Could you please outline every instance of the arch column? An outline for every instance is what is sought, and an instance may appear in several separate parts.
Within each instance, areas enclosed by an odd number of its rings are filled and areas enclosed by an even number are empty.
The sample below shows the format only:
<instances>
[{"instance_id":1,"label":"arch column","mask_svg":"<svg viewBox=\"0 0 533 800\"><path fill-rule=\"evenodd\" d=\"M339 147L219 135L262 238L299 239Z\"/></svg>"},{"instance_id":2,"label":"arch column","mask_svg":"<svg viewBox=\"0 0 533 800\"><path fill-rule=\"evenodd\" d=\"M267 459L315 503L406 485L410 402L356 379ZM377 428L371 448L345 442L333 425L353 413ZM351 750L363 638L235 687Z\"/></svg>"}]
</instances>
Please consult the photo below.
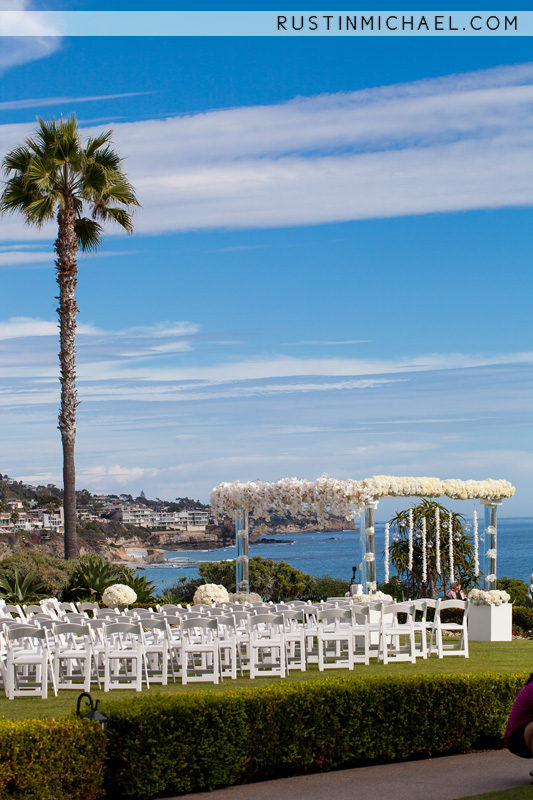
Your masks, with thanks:
<instances>
[{"instance_id":1,"label":"arch column","mask_svg":"<svg viewBox=\"0 0 533 800\"><path fill-rule=\"evenodd\" d=\"M374 513L378 506L378 501L374 501L365 505L364 512L364 538L363 536L364 547L363 562L366 568L366 593L371 594L377 591L376 574L375 549L375 538Z\"/></svg>"},{"instance_id":2,"label":"arch column","mask_svg":"<svg viewBox=\"0 0 533 800\"><path fill-rule=\"evenodd\" d=\"M501 505L501 500L480 500L480 504L484 506L484 518L485 560L486 566L484 583L487 590L496 589L497 573L497 507Z\"/></svg>"},{"instance_id":3,"label":"arch column","mask_svg":"<svg viewBox=\"0 0 533 800\"><path fill-rule=\"evenodd\" d=\"M236 590L238 591L249 593L249 511L242 509L238 509L236 513L235 525L236 541Z\"/></svg>"}]
</instances>

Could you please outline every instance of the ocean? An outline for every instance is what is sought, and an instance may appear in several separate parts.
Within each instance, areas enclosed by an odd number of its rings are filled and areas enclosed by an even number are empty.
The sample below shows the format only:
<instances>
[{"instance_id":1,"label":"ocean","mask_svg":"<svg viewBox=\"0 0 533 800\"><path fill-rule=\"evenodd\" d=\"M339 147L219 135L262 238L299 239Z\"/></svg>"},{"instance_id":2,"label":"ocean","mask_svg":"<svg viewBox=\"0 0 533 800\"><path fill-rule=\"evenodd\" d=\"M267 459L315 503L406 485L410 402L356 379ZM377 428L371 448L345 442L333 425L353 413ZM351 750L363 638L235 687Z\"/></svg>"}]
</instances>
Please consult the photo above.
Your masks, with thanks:
<instances>
[{"instance_id":1,"label":"ocean","mask_svg":"<svg viewBox=\"0 0 533 800\"><path fill-rule=\"evenodd\" d=\"M250 557L257 555L278 561L285 561L306 573L316 576L328 575L349 580L352 574L352 567L360 563L359 534L355 530L329 532L325 531L294 534L267 534L267 538L276 542L250 545ZM498 523L498 576L520 578L529 584L529 577L533 572L533 518L499 518ZM157 591L164 591L178 582L179 577L193 578L198 576L200 562L209 561L230 560L236 557L235 546L212 550L189 550L167 551L166 560L180 559L180 565L144 568L139 572L155 583ZM381 583L384 579L384 522L375 524L377 581ZM189 564L183 565L183 560L190 560ZM395 573L391 564L390 575ZM480 544L480 554L484 550Z\"/></svg>"}]
</instances>

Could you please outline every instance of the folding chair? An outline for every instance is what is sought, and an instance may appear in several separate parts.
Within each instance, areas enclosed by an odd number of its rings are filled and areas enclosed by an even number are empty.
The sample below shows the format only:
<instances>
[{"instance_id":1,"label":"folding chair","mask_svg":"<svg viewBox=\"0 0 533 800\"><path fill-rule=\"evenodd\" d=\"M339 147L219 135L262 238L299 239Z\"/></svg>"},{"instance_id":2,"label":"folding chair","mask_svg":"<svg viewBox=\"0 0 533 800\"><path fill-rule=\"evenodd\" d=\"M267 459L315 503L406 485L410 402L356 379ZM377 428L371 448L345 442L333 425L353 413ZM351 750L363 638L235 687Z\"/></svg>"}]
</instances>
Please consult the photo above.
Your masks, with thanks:
<instances>
[{"instance_id":1,"label":"folding chair","mask_svg":"<svg viewBox=\"0 0 533 800\"><path fill-rule=\"evenodd\" d=\"M468 631L467 624L469 601L453 600L440 600L435 611L435 618L430 645L432 650L437 652L438 657L441 658L446 655L455 655L469 657L469 652ZM457 609L463 612L461 622L442 622L442 612L448 609ZM457 644L450 642L444 643L443 638L447 633L459 634Z\"/></svg>"},{"instance_id":2,"label":"folding chair","mask_svg":"<svg viewBox=\"0 0 533 800\"><path fill-rule=\"evenodd\" d=\"M306 671L306 634L304 613L301 607L297 609L286 609L281 612L283 617L284 625L284 635L286 646L286 662L287 672L289 672L291 667L302 671Z\"/></svg>"},{"instance_id":3,"label":"folding chair","mask_svg":"<svg viewBox=\"0 0 533 800\"><path fill-rule=\"evenodd\" d=\"M119 622L111 622L103 626L104 650L104 691L132 686L138 691L142 691L143 669L146 674L146 682L149 687L148 675L143 647L142 636L139 623Z\"/></svg>"},{"instance_id":4,"label":"folding chair","mask_svg":"<svg viewBox=\"0 0 533 800\"><path fill-rule=\"evenodd\" d=\"M211 681L215 684L219 684L220 672L220 660L218 627L217 618L192 618L180 620L181 642L181 674L183 686L188 682L199 681Z\"/></svg>"},{"instance_id":5,"label":"folding chair","mask_svg":"<svg viewBox=\"0 0 533 800\"><path fill-rule=\"evenodd\" d=\"M249 617L249 653L250 679L264 675L274 675L284 678L286 673L284 623L283 614L259 614Z\"/></svg>"},{"instance_id":6,"label":"folding chair","mask_svg":"<svg viewBox=\"0 0 533 800\"><path fill-rule=\"evenodd\" d=\"M80 689L86 692L90 691L92 669L93 663L97 672L96 658L93 650L90 630L85 624L66 622L64 623L55 623L53 628L54 638L54 646L53 657L55 681L58 689Z\"/></svg>"},{"instance_id":7,"label":"folding chair","mask_svg":"<svg viewBox=\"0 0 533 800\"><path fill-rule=\"evenodd\" d=\"M318 666L320 672L327 668L347 668L353 671L354 661L354 649L352 625L352 609L327 609L318 612L317 624Z\"/></svg>"},{"instance_id":8,"label":"folding chair","mask_svg":"<svg viewBox=\"0 0 533 800\"><path fill-rule=\"evenodd\" d=\"M416 664L415 635L414 623L415 609L414 603L397 603L397 604L385 606L381 609L380 655L385 665L390 661L409 661ZM400 622L397 614L406 614L406 622ZM392 620L387 618L392 611Z\"/></svg>"},{"instance_id":9,"label":"folding chair","mask_svg":"<svg viewBox=\"0 0 533 800\"><path fill-rule=\"evenodd\" d=\"M149 680L154 683L168 684L169 642L167 636L167 623L163 620L154 619L144 616L140 618L141 633L147 669L149 674ZM173 664L171 660L171 667L172 677L175 683L175 676Z\"/></svg>"},{"instance_id":10,"label":"folding chair","mask_svg":"<svg viewBox=\"0 0 533 800\"><path fill-rule=\"evenodd\" d=\"M9 700L17 696L37 695L47 700L48 692L48 677L50 677L54 693L57 697L57 688L53 671L52 657L49 644L48 633L45 629L28 625L3 627L6 639L5 682L6 695Z\"/></svg>"}]
</instances>

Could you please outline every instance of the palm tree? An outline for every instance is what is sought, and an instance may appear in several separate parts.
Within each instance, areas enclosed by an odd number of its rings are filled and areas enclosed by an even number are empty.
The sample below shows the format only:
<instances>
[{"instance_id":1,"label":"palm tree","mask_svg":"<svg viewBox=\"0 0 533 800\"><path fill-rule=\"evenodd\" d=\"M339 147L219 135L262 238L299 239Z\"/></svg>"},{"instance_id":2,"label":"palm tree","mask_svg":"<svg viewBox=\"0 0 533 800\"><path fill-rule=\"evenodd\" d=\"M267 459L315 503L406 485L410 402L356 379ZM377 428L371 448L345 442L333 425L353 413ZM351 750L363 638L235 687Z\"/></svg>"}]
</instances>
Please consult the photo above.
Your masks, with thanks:
<instances>
[{"instance_id":1,"label":"palm tree","mask_svg":"<svg viewBox=\"0 0 533 800\"><path fill-rule=\"evenodd\" d=\"M98 221L115 221L131 234L133 227L129 210L138 205L134 190L122 170L122 160L109 145L113 131L108 131L82 142L76 116L65 119L46 121L40 118L33 136L7 154L3 161L3 170L8 179L0 199L0 213L21 213L28 224L40 227L49 220L57 217L58 233L54 248L57 255L56 266L59 289L60 367L61 397L58 428L61 432L63 455L65 538L65 559L72 559L78 556L76 525L75 460L76 411L78 404L75 382L75 343L77 304L75 294L77 282L77 250L94 251L99 246L103 229ZM87 208L91 216L82 216Z\"/></svg>"}]
</instances>

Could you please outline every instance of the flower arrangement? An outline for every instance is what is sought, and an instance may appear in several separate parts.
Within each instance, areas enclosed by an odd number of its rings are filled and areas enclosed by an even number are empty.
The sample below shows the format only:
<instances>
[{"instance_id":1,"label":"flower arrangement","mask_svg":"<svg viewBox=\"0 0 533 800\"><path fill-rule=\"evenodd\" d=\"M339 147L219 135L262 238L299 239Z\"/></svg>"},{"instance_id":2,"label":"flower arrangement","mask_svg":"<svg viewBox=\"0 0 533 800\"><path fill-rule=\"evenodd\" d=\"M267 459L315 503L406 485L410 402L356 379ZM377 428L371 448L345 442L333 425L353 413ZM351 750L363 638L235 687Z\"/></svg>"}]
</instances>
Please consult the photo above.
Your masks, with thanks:
<instances>
[{"instance_id":1,"label":"flower arrangement","mask_svg":"<svg viewBox=\"0 0 533 800\"><path fill-rule=\"evenodd\" d=\"M355 595L351 597L352 602L356 603L374 601L376 600L391 601L393 600L392 596L379 591L370 594L365 594ZM345 596L348 597L350 596L348 591Z\"/></svg>"},{"instance_id":2,"label":"flower arrangement","mask_svg":"<svg viewBox=\"0 0 533 800\"><path fill-rule=\"evenodd\" d=\"M221 603L229 602L229 595L224 586L213 584L203 584L197 588L193 598L193 604L200 604L213 605Z\"/></svg>"},{"instance_id":3,"label":"flower arrangement","mask_svg":"<svg viewBox=\"0 0 533 800\"><path fill-rule=\"evenodd\" d=\"M491 605L498 606L507 603L511 600L510 594L502 590L495 590L485 591L477 589L472 589L468 595L468 600L474 605Z\"/></svg>"},{"instance_id":4,"label":"flower arrangement","mask_svg":"<svg viewBox=\"0 0 533 800\"><path fill-rule=\"evenodd\" d=\"M113 584L104 590L102 597L102 601L106 607L113 608L117 608L126 607L134 603L137 599L137 594L131 587L121 584Z\"/></svg>"},{"instance_id":5,"label":"flower arrangement","mask_svg":"<svg viewBox=\"0 0 533 800\"><path fill-rule=\"evenodd\" d=\"M252 512L258 517L268 518L271 513L311 514L317 516L320 522L324 522L329 514L349 518L373 501L385 497L434 497L446 496L452 499L470 499L497 500L513 496L516 490L508 481L489 479L483 481L450 479L444 480L428 477L411 477L377 476L362 480L336 480L324 474L315 481L288 478L272 483L256 481L248 482L221 483L211 492L211 506L216 517L226 514L234 518L238 508Z\"/></svg>"},{"instance_id":6,"label":"flower arrangement","mask_svg":"<svg viewBox=\"0 0 533 800\"><path fill-rule=\"evenodd\" d=\"M229 601L242 604L249 603L261 602L263 600L259 594L252 592L249 593L245 592L236 592L234 593L229 593Z\"/></svg>"}]
</instances>

